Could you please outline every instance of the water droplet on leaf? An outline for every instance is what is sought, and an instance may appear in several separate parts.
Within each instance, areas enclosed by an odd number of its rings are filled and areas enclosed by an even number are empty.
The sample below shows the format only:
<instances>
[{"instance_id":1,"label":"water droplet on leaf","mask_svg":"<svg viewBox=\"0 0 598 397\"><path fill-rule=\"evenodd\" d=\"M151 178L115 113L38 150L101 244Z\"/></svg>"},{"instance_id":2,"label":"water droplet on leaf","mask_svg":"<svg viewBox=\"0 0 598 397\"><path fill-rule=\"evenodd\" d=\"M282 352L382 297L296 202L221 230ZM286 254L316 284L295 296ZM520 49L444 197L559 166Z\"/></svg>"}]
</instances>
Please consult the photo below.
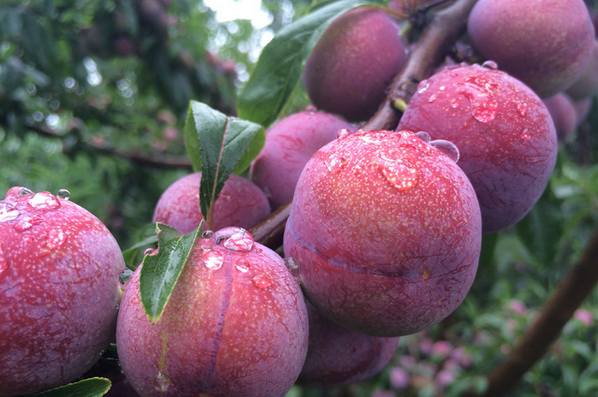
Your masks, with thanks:
<instances>
[{"instance_id":1,"label":"water droplet on leaf","mask_svg":"<svg viewBox=\"0 0 598 397\"><path fill-rule=\"evenodd\" d=\"M452 142L444 140L435 140L428 143L443 153L456 162L459 160L460 154L458 149Z\"/></svg>"},{"instance_id":2,"label":"water droplet on leaf","mask_svg":"<svg viewBox=\"0 0 598 397\"><path fill-rule=\"evenodd\" d=\"M269 278L264 275L257 275L253 277L252 281L255 287L259 289L265 289L271 286L272 282Z\"/></svg>"},{"instance_id":3,"label":"water droplet on leaf","mask_svg":"<svg viewBox=\"0 0 598 397\"><path fill-rule=\"evenodd\" d=\"M152 248L148 248L144 250L144 256L149 255L151 255L154 251L154 249Z\"/></svg>"},{"instance_id":4,"label":"water droplet on leaf","mask_svg":"<svg viewBox=\"0 0 598 397\"><path fill-rule=\"evenodd\" d=\"M57 193L57 197L61 198L65 200L69 200L70 198L70 192L66 189L59 189Z\"/></svg>"}]
</instances>

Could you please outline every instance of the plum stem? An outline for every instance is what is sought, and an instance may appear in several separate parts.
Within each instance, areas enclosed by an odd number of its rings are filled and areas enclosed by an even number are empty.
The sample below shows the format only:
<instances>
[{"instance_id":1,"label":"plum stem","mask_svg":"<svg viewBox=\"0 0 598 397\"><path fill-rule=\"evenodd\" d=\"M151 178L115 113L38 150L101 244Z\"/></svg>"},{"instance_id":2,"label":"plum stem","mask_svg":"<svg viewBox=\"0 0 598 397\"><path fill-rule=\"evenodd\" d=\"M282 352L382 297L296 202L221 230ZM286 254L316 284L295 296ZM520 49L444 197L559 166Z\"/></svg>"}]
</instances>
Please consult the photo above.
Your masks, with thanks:
<instances>
[{"instance_id":1,"label":"plum stem","mask_svg":"<svg viewBox=\"0 0 598 397\"><path fill-rule=\"evenodd\" d=\"M253 236L254 240L273 249L275 249L281 246L283 241L283 235L285 227L290 211L292 200L277 209L268 217L247 231Z\"/></svg>"}]
</instances>

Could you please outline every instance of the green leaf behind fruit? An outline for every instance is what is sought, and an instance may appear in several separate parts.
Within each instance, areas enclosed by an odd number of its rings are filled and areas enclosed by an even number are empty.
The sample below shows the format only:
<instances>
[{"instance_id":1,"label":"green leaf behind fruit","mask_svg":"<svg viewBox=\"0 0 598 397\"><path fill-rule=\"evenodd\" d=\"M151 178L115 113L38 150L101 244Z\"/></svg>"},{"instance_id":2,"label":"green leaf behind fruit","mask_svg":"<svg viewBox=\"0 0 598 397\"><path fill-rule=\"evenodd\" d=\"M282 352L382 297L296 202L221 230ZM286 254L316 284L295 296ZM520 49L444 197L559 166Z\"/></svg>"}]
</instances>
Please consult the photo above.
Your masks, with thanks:
<instances>
[{"instance_id":1,"label":"green leaf behind fruit","mask_svg":"<svg viewBox=\"0 0 598 397\"><path fill-rule=\"evenodd\" d=\"M188 259L197 237L201 235L202 225L192 232L184 235L169 226L161 223L156 223L159 245L157 255L145 255L140 273L140 298L149 320L155 324L160 318Z\"/></svg>"},{"instance_id":2,"label":"green leaf behind fruit","mask_svg":"<svg viewBox=\"0 0 598 397\"><path fill-rule=\"evenodd\" d=\"M241 91L238 101L237 111L240 117L267 126L273 122L284 108L293 91L299 82L305 63L318 40L329 25L337 18L350 9L366 5L374 7L381 7L385 5L380 1L344 0L332 2L327 2L323 5L317 4L310 13L280 30L264 49L249 79Z\"/></svg>"},{"instance_id":3,"label":"green leaf behind fruit","mask_svg":"<svg viewBox=\"0 0 598 397\"><path fill-rule=\"evenodd\" d=\"M112 385L109 379L96 377L92 378L86 379L63 386L58 387L42 393L35 394L36 397L100 397L106 394Z\"/></svg>"},{"instance_id":4,"label":"green leaf behind fruit","mask_svg":"<svg viewBox=\"0 0 598 397\"><path fill-rule=\"evenodd\" d=\"M260 125L233 117L229 117L200 102L191 101L185 131L185 144L195 170L203 172L200 187L200 200L201 210L206 220L207 227L211 229L214 203L231 173L240 173L246 170L254 158L259 154L265 143L265 129Z\"/></svg>"}]
</instances>

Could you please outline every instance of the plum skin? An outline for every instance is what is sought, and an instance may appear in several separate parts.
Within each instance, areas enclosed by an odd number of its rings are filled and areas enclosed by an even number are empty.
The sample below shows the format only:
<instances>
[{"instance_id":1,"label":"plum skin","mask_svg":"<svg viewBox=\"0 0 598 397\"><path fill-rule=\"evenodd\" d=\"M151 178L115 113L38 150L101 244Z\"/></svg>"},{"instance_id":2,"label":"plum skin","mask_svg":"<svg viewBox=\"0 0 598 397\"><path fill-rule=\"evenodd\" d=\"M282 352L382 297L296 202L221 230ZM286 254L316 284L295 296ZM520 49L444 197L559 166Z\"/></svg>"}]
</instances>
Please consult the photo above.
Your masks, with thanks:
<instances>
[{"instance_id":1,"label":"plum skin","mask_svg":"<svg viewBox=\"0 0 598 397\"><path fill-rule=\"evenodd\" d=\"M459 149L461 156L458 163L472 182L480 203L484 234L502 230L515 224L532 208L546 187L555 164L558 150L557 137L554 124L546 107L538 96L527 86L507 73L478 65L459 65L442 70L428 79L421 82L401 118L398 129L424 130L434 139L443 139L453 142Z\"/></svg>"},{"instance_id":2,"label":"plum skin","mask_svg":"<svg viewBox=\"0 0 598 397\"><path fill-rule=\"evenodd\" d=\"M483 56L496 62L500 68L523 82L536 92L542 98L553 95L571 85L584 70L590 60L594 38L594 27L586 6L582 0L479 0L474 6L468 18L467 31L474 48L480 52Z\"/></svg>"},{"instance_id":3,"label":"plum skin","mask_svg":"<svg viewBox=\"0 0 598 397\"><path fill-rule=\"evenodd\" d=\"M379 10L371 8L358 8L349 11L333 21L317 43L306 63L302 77L303 83L310 99L317 108L331 113L340 115L348 121L364 121L373 115L384 98L386 89L406 59L405 47L398 34L399 28L388 15Z\"/></svg>"},{"instance_id":4,"label":"plum skin","mask_svg":"<svg viewBox=\"0 0 598 397\"><path fill-rule=\"evenodd\" d=\"M292 199L296 183L303 168L311 156L322 146L335 139L339 130L344 129L354 130L351 124L332 115L309 108L307 110L288 116L277 123L267 132L265 145L263 149L253 162L250 168L250 179L265 192L273 209L278 208Z\"/></svg>"},{"instance_id":5,"label":"plum skin","mask_svg":"<svg viewBox=\"0 0 598 397\"><path fill-rule=\"evenodd\" d=\"M469 290L477 269L481 243L481 220L478 202L469 180L453 160L407 131L360 131L339 138L320 149L307 163L298 182L284 236L284 256L293 258L299 263L301 280L307 298L319 311L337 323L355 331L374 336L391 337L414 333L442 320L458 306Z\"/></svg>"},{"instance_id":6,"label":"plum skin","mask_svg":"<svg viewBox=\"0 0 598 397\"><path fill-rule=\"evenodd\" d=\"M35 393L71 382L93 366L113 339L118 307L121 295L119 274L126 268L118 243L102 222L86 210L74 203L46 192L34 193L22 187L14 187L9 190L4 201L0 201L0 270L0 312L0 396L4 397Z\"/></svg>"},{"instance_id":7,"label":"plum skin","mask_svg":"<svg viewBox=\"0 0 598 397\"><path fill-rule=\"evenodd\" d=\"M307 304L309 323L309 342L306 360L296 384L322 388L338 387L366 380L379 373L389 362L397 350L399 337L384 338L369 336L352 331L336 324L321 314L308 302Z\"/></svg>"},{"instance_id":8,"label":"plum skin","mask_svg":"<svg viewBox=\"0 0 598 397\"><path fill-rule=\"evenodd\" d=\"M255 225L270 213L270 205L266 196L260 188L249 180L233 173L226 182L215 204L215 213L212 228L218 230L225 227L234 226L249 228ZM184 233L189 233L197 228L203 216L200 209L199 190L202 172L197 172L185 176L175 181L164 191L154 209L153 222L159 222L164 223Z\"/></svg>"},{"instance_id":9,"label":"plum skin","mask_svg":"<svg viewBox=\"0 0 598 397\"><path fill-rule=\"evenodd\" d=\"M120 360L127 379L141 396L195 396L204 394L212 396L282 396L290 389L300 372L307 350L308 335L307 312L299 284L286 268L282 259L274 251L251 240L251 249L237 250L226 248L227 237L239 230L247 236L247 232L240 228L224 228L210 237L204 237L194 248L160 320L154 325L150 323L143 309L139 295L139 280L140 266L126 285L117 325L117 343ZM213 258L221 258L220 267L214 265Z\"/></svg>"}]
</instances>

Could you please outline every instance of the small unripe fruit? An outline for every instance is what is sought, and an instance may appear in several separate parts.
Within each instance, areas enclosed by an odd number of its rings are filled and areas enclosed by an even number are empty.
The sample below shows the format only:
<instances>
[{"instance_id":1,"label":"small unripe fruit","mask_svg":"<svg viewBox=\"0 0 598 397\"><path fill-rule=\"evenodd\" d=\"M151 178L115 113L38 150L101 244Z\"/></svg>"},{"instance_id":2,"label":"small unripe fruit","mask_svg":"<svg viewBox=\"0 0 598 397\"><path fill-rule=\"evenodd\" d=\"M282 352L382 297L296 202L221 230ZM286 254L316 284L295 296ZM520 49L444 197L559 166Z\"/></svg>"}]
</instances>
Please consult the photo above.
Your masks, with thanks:
<instances>
[{"instance_id":1,"label":"small unripe fruit","mask_svg":"<svg viewBox=\"0 0 598 397\"><path fill-rule=\"evenodd\" d=\"M82 375L96 363L113 338L117 312L121 294L119 275L125 268L123 257L116 241L103 223L86 210L67 199L68 195L63 190L56 196L48 192L35 193L23 187L12 187L0 203L0 396L5 397L36 393L71 382Z\"/></svg>"},{"instance_id":2,"label":"small unripe fruit","mask_svg":"<svg viewBox=\"0 0 598 397\"><path fill-rule=\"evenodd\" d=\"M417 135L407 131L359 131L344 134L315 153L304 169L298 182L284 236L284 256L294 258L299 265L301 278L307 298L318 310L338 324L368 335L390 337L414 333L442 320L456 308L469 290L477 269L481 242L481 223L479 206L471 183L455 162L459 151L447 141L426 142L430 139L425 133Z\"/></svg>"}]
</instances>

